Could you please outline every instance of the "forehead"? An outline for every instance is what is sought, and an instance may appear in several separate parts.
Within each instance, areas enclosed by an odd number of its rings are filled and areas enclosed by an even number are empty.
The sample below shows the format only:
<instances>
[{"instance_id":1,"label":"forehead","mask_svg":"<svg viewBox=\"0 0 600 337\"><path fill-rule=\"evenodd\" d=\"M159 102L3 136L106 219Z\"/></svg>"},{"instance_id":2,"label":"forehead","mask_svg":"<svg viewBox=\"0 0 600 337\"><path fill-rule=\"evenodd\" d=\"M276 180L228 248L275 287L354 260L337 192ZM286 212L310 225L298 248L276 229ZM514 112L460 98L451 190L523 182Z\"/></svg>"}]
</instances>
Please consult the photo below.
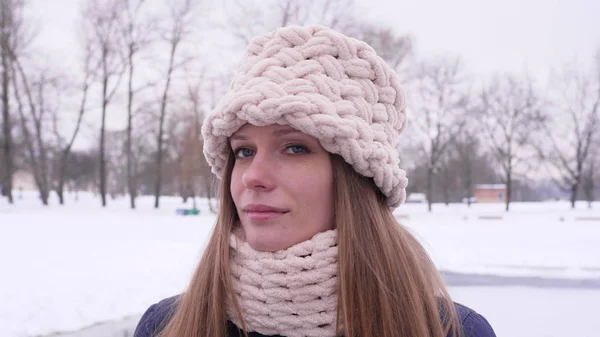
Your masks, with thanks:
<instances>
[{"instance_id":1,"label":"forehead","mask_svg":"<svg viewBox=\"0 0 600 337\"><path fill-rule=\"evenodd\" d=\"M280 136L291 133L304 134L300 131L295 129L288 125L278 125L276 124L264 126L257 126L250 124L245 124L232 135L230 139L244 138L251 137L257 135L267 135Z\"/></svg>"}]
</instances>

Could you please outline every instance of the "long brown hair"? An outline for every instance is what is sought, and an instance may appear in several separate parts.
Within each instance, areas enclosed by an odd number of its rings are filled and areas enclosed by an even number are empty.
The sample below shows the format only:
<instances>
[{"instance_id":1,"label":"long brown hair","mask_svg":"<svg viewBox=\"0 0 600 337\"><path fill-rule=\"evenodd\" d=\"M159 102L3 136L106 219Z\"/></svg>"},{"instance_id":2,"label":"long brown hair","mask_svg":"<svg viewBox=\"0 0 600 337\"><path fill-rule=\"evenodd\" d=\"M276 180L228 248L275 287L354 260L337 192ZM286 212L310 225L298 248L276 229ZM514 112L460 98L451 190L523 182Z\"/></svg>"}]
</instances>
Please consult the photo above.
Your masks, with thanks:
<instances>
[{"instance_id":1,"label":"long brown hair","mask_svg":"<svg viewBox=\"0 0 600 337\"><path fill-rule=\"evenodd\" d=\"M456 309L446 290L443 280L422 246L403 226L399 225L386 202L385 198L370 179L361 176L339 156L331 154L334 179L334 194L335 222L338 229L339 268L338 279L338 335L349 337L377 336L388 337L445 337L451 329L454 336L461 336L460 323ZM220 185L220 209L216 225L187 290L180 296L176 308L162 332L161 337L193 337L208 336L227 337L227 314L226 302L231 301L239 317L241 312L236 299L229 268L229 236L239 220L229 189L234 158L229 156Z\"/></svg>"}]
</instances>

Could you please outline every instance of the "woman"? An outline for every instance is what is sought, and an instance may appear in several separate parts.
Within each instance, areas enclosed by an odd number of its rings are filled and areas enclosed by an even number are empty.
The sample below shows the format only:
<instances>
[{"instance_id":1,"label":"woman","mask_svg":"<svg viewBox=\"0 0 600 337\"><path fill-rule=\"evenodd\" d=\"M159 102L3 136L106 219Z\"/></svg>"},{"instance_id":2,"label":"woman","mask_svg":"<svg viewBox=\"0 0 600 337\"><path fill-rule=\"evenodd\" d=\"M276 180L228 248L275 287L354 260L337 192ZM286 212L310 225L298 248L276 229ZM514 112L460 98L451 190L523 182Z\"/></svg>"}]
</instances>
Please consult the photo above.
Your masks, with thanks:
<instances>
[{"instance_id":1,"label":"woman","mask_svg":"<svg viewBox=\"0 0 600 337\"><path fill-rule=\"evenodd\" d=\"M188 289L182 294L151 306L143 316L135 332L135 337L264 336L411 336L457 336L480 337L495 336L486 319L470 309L452 302L438 272L422 247L394 218L392 210L404 201L407 182L404 171L400 169L396 141L405 124L405 99L397 76L367 44L321 26L299 27L282 28L253 40L230 90L203 125L204 153L213 171L220 179L220 209L216 226Z\"/></svg>"}]
</instances>

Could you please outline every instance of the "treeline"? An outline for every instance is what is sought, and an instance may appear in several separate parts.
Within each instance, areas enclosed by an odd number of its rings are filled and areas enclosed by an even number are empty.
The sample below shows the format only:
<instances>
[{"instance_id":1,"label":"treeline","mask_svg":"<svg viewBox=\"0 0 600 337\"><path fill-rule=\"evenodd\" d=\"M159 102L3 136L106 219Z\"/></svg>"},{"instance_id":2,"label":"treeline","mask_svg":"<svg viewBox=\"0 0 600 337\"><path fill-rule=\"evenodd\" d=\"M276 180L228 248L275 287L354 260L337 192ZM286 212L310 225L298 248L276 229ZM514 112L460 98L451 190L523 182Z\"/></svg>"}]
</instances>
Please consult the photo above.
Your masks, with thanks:
<instances>
[{"instance_id":1,"label":"treeline","mask_svg":"<svg viewBox=\"0 0 600 337\"><path fill-rule=\"evenodd\" d=\"M458 55L416 55L414 37L380 24L361 19L352 0L269 0L250 6L244 1L228 0L209 8L210 2L197 0L88 0L81 3L77 45L71 46L78 59L77 63L59 67L43 62L53 56L47 51L32 48L38 24L27 15L29 0L0 0L0 106L2 127L0 131L0 184L4 197L14 203L14 173L21 170L33 175L42 203L47 204L52 191L63 204L65 190L89 190L97 192L102 205L108 205L107 196L127 195L133 209L138 195L154 195L156 207L160 207L160 195L179 195L183 198L214 195L214 178L202 154L201 124L204 118L225 91L235 69L234 64L223 69L215 65L215 56L239 55L251 37L278 27L293 24L320 23L366 41L400 74L408 95L409 125L400 145L402 166L410 172L409 192L426 192L430 206L432 202L458 202L473 195L475 185L482 183L504 183L507 187L507 211L512 200L534 200L554 196L556 189L568 194L574 206L577 199L595 200L600 180L600 53L583 57L584 61L548 71L548 84L525 74L499 74L491 78L476 77Z\"/></svg>"}]
</instances>

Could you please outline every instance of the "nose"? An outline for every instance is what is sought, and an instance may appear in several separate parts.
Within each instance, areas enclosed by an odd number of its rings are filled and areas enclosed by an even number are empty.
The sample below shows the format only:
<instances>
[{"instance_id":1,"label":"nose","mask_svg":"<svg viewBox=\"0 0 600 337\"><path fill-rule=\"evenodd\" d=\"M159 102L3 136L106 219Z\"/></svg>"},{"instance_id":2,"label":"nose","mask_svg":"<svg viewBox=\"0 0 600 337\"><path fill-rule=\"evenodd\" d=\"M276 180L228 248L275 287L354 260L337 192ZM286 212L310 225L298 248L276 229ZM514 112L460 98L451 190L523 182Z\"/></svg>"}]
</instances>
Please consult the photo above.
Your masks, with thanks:
<instances>
[{"instance_id":1,"label":"nose","mask_svg":"<svg viewBox=\"0 0 600 337\"><path fill-rule=\"evenodd\" d=\"M262 191L267 191L272 190L275 186L275 181L274 172L276 169L276 164L271 156L263 151L258 151L252 158L250 162L246 166L242 175L242 182L247 189Z\"/></svg>"}]
</instances>

